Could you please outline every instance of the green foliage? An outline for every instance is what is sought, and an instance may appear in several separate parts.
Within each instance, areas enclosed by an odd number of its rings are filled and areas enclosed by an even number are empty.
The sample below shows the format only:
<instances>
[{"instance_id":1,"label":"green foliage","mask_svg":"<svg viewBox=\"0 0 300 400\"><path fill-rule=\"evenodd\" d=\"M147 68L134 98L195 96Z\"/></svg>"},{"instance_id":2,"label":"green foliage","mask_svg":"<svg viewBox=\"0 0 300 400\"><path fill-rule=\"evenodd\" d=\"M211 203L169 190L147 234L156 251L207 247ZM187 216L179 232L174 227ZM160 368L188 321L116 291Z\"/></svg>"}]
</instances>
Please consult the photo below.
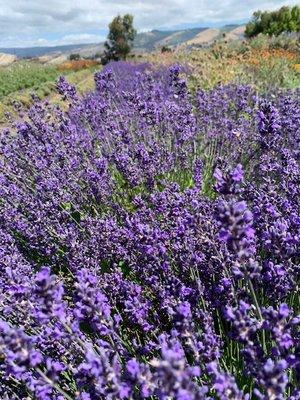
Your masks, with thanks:
<instances>
[{"instance_id":1,"label":"green foliage","mask_svg":"<svg viewBox=\"0 0 300 400\"><path fill-rule=\"evenodd\" d=\"M123 16L117 15L109 25L109 30L108 39L105 43L105 49L104 56L102 62L104 64L110 61L126 60L127 57L131 50L134 39L136 35L136 31L133 26L133 15L127 14Z\"/></svg>"},{"instance_id":2,"label":"green foliage","mask_svg":"<svg viewBox=\"0 0 300 400\"><path fill-rule=\"evenodd\" d=\"M165 53L172 52L171 48L165 45L163 47L162 45L161 52L161 53Z\"/></svg>"},{"instance_id":3,"label":"green foliage","mask_svg":"<svg viewBox=\"0 0 300 400\"><path fill-rule=\"evenodd\" d=\"M69 59L71 61L75 61L80 59L80 54L76 53L72 54L70 54Z\"/></svg>"},{"instance_id":4,"label":"green foliage","mask_svg":"<svg viewBox=\"0 0 300 400\"><path fill-rule=\"evenodd\" d=\"M12 118L17 117L14 105L17 103L25 110L31 106L33 101L31 94L34 93L41 99L47 98L54 104L60 104L60 98L57 94L56 89L56 81L59 75L68 74L68 80L71 84L75 85L79 93L86 93L94 88L94 79L93 74L100 67L97 65L78 71L58 71L55 67L43 64L22 61L14 64L12 66L0 69L0 127L7 124L7 117L8 113Z\"/></svg>"},{"instance_id":5,"label":"green foliage","mask_svg":"<svg viewBox=\"0 0 300 400\"><path fill-rule=\"evenodd\" d=\"M254 87L260 92L264 93L275 87L278 88L292 89L300 87L300 73L292 67L292 64L289 60L277 58L270 62L262 60L260 63L259 68L248 65L242 66L236 78L236 82L243 84L249 84Z\"/></svg>"},{"instance_id":6,"label":"green foliage","mask_svg":"<svg viewBox=\"0 0 300 400\"><path fill-rule=\"evenodd\" d=\"M295 37L292 35L287 35L283 33L277 36L271 36L260 34L252 38L247 43L247 45L254 49L282 49L294 52L300 54L300 43L299 38Z\"/></svg>"},{"instance_id":7,"label":"green foliage","mask_svg":"<svg viewBox=\"0 0 300 400\"><path fill-rule=\"evenodd\" d=\"M16 63L6 68L0 69L0 99L14 92L22 90L31 88L37 90L40 86L42 84L46 82L53 81L61 74L55 67L51 66L47 66L35 63L29 62L19 62L21 63Z\"/></svg>"},{"instance_id":8,"label":"green foliage","mask_svg":"<svg viewBox=\"0 0 300 400\"><path fill-rule=\"evenodd\" d=\"M278 10L270 12L264 11L266 12L258 11L254 12L252 19L246 26L245 35L248 37L252 37L256 36L261 33L269 35L274 35L276 36L284 32L300 32L300 6L296 6L292 7L284 6Z\"/></svg>"}]
</instances>

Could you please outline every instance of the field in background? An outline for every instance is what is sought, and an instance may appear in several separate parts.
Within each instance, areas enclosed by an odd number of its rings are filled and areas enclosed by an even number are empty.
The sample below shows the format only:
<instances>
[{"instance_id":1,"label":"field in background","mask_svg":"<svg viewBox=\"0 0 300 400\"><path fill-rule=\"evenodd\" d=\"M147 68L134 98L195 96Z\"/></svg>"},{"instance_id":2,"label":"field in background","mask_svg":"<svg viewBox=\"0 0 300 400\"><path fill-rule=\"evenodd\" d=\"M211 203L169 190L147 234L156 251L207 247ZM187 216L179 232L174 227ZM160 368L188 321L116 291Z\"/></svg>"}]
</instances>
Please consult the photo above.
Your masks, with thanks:
<instances>
[{"instance_id":1,"label":"field in background","mask_svg":"<svg viewBox=\"0 0 300 400\"><path fill-rule=\"evenodd\" d=\"M160 63L168 65L176 63L188 66L191 73L189 81L192 89L202 88L209 89L219 84L227 84L231 82L249 84L259 90L264 91L271 87L294 88L300 86L300 72L299 68L300 58L300 46L297 38L288 38L282 37L271 39L261 36L250 41L238 41L228 42L226 35L223 40L217 42L208 48L193 49L182 47L179 51L160 54L156 53L145 56L143 60L153 63Z\"/></svg>"},{"instance_id":2,"label":"field in background","mask_svg":"<svg viewBox=\"0 0 300 400\"><path fill-rule=\"evenodd\" d=\"M33 102L32 95L33 93L41 99L48 97L54 101L57 99L55 84L58 77L62 75L67 76L70 83L75 84L80 92L85 92L93 88L93 75L95 70L99 69L99 64L94 61L86 60L78 62L72 61L63 63L57 66L55 66L34 61L18 61L5 68L0 68L0 124L5 125L8 119L14 119L16 113L16 109L23 108L28 109Z\"/></svg>"},{"instance_id":3,"label":"field in background","mask_svg":"<svg viewBox=\"0 0 300 400\"><path fill-rule=\"evenodd\" d=\"M231 82L249 84L262 92L271 87L294 88L300 86L300 47L297 38L282 37L271 39L262 36L247 42L243 41L232 41L225 34L223 38L207 48L197 45L193 46L189 43L181 46L175 50L162 53L157 51L132 58L132 62L147 62L157 65L162 64L169 65L178 63L186 66L189 71L189 87L194 90L198 88L209 89L219 84L227 84ZM31 107L32 101L32 92L42 99L47 98L55 102L60 100L55 88L55 82L60 75L66 75L69 82L75 85L81 94L93 89L94 85L93 73L101 67L96 61L90 60L66 61L63 56L61 62L56 65L35 60L29 61L17 61L8 66L0 68L0 124L4 127L8 119L13 119L16 115L15 109ZM200 40L201 32L198 39Z\"/></svg>"}]
</instances>

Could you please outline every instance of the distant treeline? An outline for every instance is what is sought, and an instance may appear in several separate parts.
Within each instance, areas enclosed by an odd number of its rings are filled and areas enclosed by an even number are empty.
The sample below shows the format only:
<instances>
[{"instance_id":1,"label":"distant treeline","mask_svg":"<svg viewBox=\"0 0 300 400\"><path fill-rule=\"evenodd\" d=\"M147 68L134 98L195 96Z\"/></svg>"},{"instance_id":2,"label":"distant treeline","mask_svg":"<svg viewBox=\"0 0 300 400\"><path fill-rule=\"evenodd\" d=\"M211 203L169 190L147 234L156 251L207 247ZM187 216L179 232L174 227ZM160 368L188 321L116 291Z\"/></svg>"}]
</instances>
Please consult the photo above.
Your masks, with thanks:
<instances>
[{"instance_id":1,"label":"distant treeline","mask_svg":"<svg viewBox=\"0 0 300 400\"><path fill-rule=\"evenodd\" d=\"M257 35L261 33L269 35L274 35L276 36L284 32L300 32L300 6L295 6L291 7L285 6L278 10L269 12L267 11L257 11L253 13L252 19L246 26L245 36L252 37Z\"/></svg>"}]
</instances>

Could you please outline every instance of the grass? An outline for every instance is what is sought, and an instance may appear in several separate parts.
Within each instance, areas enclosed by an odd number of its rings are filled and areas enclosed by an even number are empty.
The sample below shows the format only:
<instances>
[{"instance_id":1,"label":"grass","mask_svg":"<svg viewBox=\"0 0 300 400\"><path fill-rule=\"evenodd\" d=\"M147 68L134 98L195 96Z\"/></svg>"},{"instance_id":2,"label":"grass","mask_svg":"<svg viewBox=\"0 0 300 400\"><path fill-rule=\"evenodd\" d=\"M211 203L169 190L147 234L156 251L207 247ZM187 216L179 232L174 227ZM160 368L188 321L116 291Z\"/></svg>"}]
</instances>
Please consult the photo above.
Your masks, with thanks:
<instances>
[{"instance_id":1,"label":"grass","mask_svg":"<svg viewBox=\"0 0 300 400\"><path fill-rule=\"evenodd\" d=\"M40 86L47 82L54 81L58 77L60 73L54 66L44 65L34 62L23 61L12 64L11 66L0 69L0 100L12 93L25 89L30 88L36 90L40 89Z\"/></svg>"},{"instance_id":2,"label":"grass","mask_svg":"<svg viewBox=\"0 0 300 400\"><path fill-rule=\"evenodd\" d=\"M7 68L0 69L0 86L2 81L6 76L8 82L12 82L11 86L7 85L10 89L6 91L6 95L0 95L0 125L5 126L9 117L14 118L17 114L15 108L16 104L27 110L32 104L32 93L34 93L41 99L48 98L55 103L59 102L60 96L56 93L55 82L60 75L67 75L69 82L75 85L80 93L85 93L93 89L94 85L93 75L95 71L99 69L99 65L92 64L92 66L77 71L69 70L60 71L56 67L30 62L18 62ZM13 79L17 80L13 85ZM1 93L4 93L3 88Z\"/></svg>"}]
</instances>

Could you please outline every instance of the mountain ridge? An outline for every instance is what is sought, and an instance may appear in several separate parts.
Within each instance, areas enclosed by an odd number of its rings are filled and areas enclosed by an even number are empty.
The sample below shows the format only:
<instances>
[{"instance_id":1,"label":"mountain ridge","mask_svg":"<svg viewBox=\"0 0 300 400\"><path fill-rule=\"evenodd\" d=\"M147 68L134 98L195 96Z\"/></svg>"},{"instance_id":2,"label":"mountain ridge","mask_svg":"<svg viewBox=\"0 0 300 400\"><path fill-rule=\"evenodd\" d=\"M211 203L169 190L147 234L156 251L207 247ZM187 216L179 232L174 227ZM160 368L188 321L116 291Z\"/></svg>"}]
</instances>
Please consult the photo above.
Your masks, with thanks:
<instances>
[{"instance_id":1,"label":"mountain ridge","mask_svg":"<svg viewBox=\"0 0 300 400\"><path fill-rule=\"evenodd\" d=\"M162 30L154 29L150 31L138 33L134 42L133 50L137 52L150 52L165 46L173 48L177 46L185 44L190 45L198 45L209 44L213 41L221 37L224 33L229 36L232 40L237 39L243 35L243 25L235 24L231 24L218 28L213 28L205 27L170 30ZM104 42L98 42L100 43L75 44L56 46L44 46L20 47L0 48L0 53L9 54L13 55L19 58L31 58L49 55L69 55L72 53L78 53L82 56L88 57L102 52L104 48ZM242 33L237 34L235 33L231 34L233 31ZM212 32L215 34L208 34Z\"/></svg>"}]
</instances>

